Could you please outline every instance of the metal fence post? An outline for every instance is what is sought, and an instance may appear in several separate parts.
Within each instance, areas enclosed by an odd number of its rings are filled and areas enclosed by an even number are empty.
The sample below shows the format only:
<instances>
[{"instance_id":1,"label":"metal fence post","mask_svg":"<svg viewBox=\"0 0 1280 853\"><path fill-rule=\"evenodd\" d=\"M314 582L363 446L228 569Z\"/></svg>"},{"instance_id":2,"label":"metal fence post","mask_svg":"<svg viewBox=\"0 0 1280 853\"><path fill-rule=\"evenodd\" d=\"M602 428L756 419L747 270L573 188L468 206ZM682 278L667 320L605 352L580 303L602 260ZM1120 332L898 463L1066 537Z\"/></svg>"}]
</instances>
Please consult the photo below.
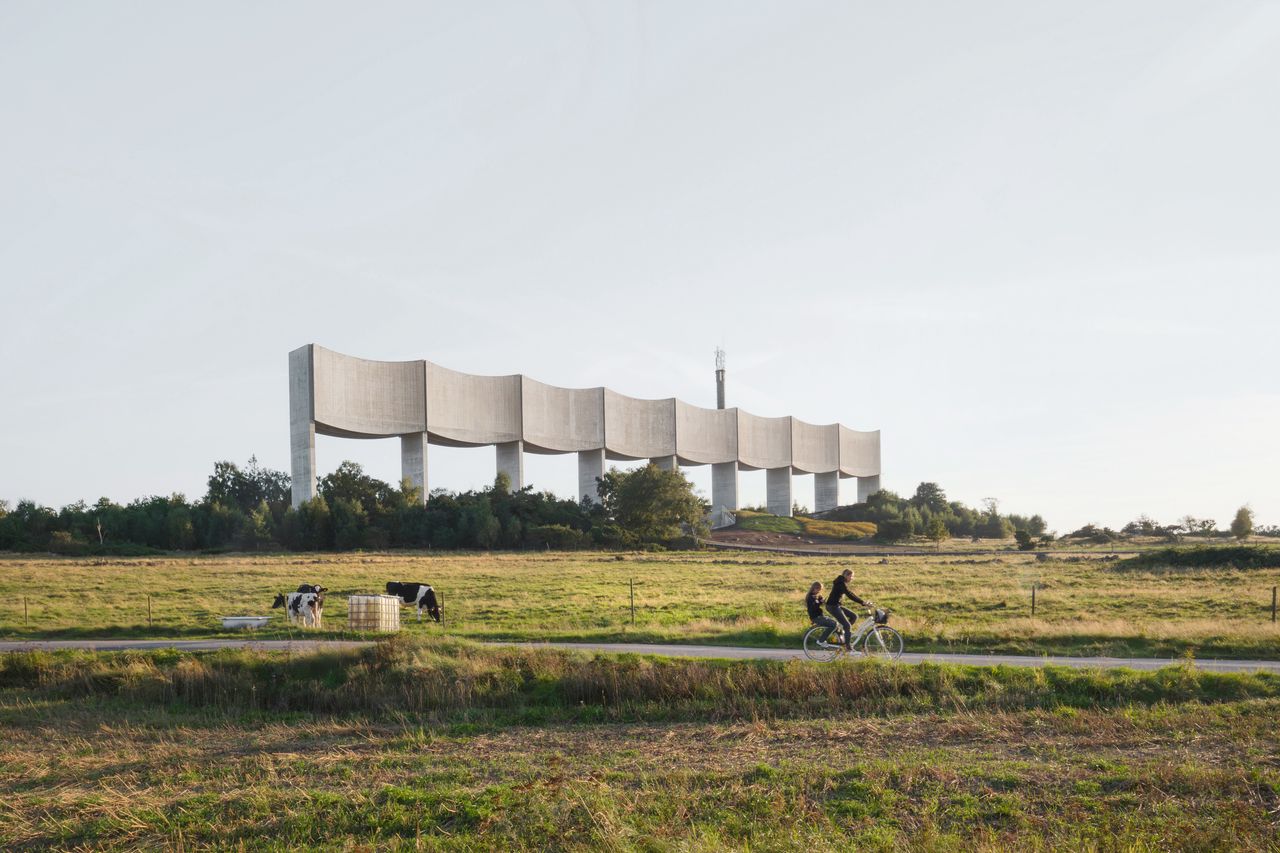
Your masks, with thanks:
<instances>
[{"instance_id":1,"label":"metal fence post","mask_svg":"<svg viewBox=\"0 0 1280 853\"><path fill-rule=\"evenodd\" d=\"M29 622L28 613L28 606L27 597L23 595L24 621L24 627L27 627Z\"/></svg>"},{"instance_id":2,"label":"metal fence post","mask_svg":"<svg viewBox=\"0 0 1280 853\"><path fill-rule=\"evenodd\" d=\"M634 577L629 580L630 586L630 601L631 623L634 627L635 621L635 612L634 589Z\"/></svg>"},{"instance_id":3,"label":"metal fence post","mask_svg":"<svg viewBox=\"0 0 1280 853\"><path fill-rule=\"evenodd\" d=\"M1031 613L1033 617L1036 612L1036 594L1037 586L1033 583L1032 589L1031 606Z\"/></svg>"},{"instance_id":4,"label":"metal fence post","mask_svg":"<svg viewBox=\"0 0 1280 853\"><path fill-rule=\"evenodd\" d=\"M153 625L151 595L149 593L147 596L147 603L148 625L150 629Z\"/></svg>"},{"instance_id":5,"label":"metal fence post","mask_svg":"<svg viewBox=\"0 0 1280 853\"><path fill-rule=\"evenodd\" d=\"M1277 621L1277 587L1273 585L1272 591L1271 614L1271 622L1274 623Z\"/></svg>"}]
</instances>

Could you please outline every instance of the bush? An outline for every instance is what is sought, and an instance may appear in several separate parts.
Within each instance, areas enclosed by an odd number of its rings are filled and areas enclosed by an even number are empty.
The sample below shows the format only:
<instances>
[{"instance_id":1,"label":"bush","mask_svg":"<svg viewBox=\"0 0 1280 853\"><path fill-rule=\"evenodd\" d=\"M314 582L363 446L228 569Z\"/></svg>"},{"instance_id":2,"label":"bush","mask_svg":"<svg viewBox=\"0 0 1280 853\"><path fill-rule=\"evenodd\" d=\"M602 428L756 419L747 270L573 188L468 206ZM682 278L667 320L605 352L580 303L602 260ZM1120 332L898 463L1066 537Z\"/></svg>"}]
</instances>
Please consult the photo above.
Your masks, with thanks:
<instances>
[{"instance_id":1,"label":"bush","mask_svg":"<svg viewBox=\"0 0 1280 853\"><path fill-rule=\"evenodd\" d=\"M1180 569L1215 569L1219 568L1252 569L1280 568L1280 549L1263 546L1199 546L1190 548L1166 548L1149 552L1118 562L1114 568L1141 570Z\"/></svg>"},{"instance_id":2,"label":"bush","mask_svg":"<svg viewBox=\"0 0 1280 853\"><path fill-rule=\"evenodd\" d=\"M906 519L899 518L884 520L878 524L874 540L881 542L897 542L908 538L912 532L912 523Z\"/></svg>"},{"instance_id":3,"label":"bush","mask_svg":"<svg viewBox=\"0 0 1280 853\"><path fill-rule=\"evenodd\" d=\"M527 539L530 545L541 548L548 548L554 550L574 550L590 546L592 540L589 534L562 524L550 524L531 527L527 532Z\"/></svg>"}]
</instances>

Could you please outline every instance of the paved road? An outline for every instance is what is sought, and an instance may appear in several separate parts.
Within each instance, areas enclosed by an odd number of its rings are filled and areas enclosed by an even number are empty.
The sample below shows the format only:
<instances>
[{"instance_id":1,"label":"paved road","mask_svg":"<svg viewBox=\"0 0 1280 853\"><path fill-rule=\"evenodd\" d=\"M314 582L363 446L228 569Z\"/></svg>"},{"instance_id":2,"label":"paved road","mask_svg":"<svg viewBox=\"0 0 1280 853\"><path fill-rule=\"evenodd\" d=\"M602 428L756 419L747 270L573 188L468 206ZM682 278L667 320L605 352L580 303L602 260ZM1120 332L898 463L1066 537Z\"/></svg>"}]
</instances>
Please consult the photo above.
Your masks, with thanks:
<instances>
[{"instance_id":1,"label":"paved road","mask_svg":"<svg viewBox=\"0 0 1280 853\"><path fill-rule=\"evenodd\" d=\"M296 653L359 648L373 644L365 641L210 639L206 640L41 640L0 642L0 652L29 650L84 649L103 651L141 650L167 648L198 651L234 648L289 651ZM1048 665L1149 670L1180 663L1182 659L989 655L969 654L907 653L902 656L903 663L932 662L984 666L1005 665L1029 667ZM800 659L803 655L799 649L771 649L718 646L601 643L510 643L522 647L571 649L606 652L731 659L776 660ZM1261 661L1196 659L1195 665L1203 670L1221 672L1241 672L1262 671L1280 673L1280 661Z\"/></svg>"}]
</instances>

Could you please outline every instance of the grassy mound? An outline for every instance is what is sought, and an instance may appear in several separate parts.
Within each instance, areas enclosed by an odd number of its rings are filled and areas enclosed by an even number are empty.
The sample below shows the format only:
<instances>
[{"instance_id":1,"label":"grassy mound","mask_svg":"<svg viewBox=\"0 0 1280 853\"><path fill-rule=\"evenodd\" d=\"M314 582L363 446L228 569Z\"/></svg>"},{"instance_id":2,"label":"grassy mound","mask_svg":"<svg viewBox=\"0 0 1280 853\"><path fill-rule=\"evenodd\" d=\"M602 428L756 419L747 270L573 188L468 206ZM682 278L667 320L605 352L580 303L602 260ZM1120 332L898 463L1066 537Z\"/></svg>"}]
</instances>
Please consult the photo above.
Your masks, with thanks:
<instances>
[{"instance_id":1,"label":"grassy mound","mask_svg":"<svg viewBox=\"0 0 1280 853\"><path fill-rule=\"evenodd\" d=\"M741 510L736 513L738 528L749 531L796 535L804 535L853 541L873 536L877 530L876 524L869 522L843 522L823 520L804 517L785 517L745 510Z\"/></svg>"},{"instance_id":2,"label":"grassy mound","mask_svg":"<svg viewBox=\"0 0 1280 853\"><path fill-rule=\"evenodd\" d=\"M1166 548L1147 552L1115 564L1116 569L1159 571L1195 569L1236 569L1240 570L1280 568L1280 549L1263 546L1201 546L1189 548Z\"/></svg>"}]
</instances>

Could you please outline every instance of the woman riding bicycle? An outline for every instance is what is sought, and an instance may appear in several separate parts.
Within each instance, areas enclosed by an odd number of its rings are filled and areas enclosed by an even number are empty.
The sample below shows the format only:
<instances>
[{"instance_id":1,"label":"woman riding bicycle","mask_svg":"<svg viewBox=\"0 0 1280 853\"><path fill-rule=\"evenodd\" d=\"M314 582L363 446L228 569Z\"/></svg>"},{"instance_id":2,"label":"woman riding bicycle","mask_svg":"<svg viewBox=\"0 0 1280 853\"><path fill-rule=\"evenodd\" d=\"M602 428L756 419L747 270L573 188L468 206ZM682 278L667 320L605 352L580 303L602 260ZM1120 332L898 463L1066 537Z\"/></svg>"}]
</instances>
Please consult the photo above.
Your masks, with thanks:
<instances>
[{"instance_id":1,"label":"woman riding bicycle","mask_svg":"<svg viewBox=\"0 0 1280 853\"><path fill-rule=\"evenodd\" d=\"M805 601L808 614L813 624L826 629L819 642L826 643L837 626L836 622L823 614L823 605L825 600L822 594L823 584L819 581L815 581L812 585Z\"/></svg>"},{"instance_id":2,"label":"woman riding bicycle","mask_svg":"<svg viewBox=\"0 0 1280 853\"><path fill-rule=\"evenodd\" d=\"M825 602L826 611L838 622L843 631L843 644L846 651L851 651L852 636L853 632L852 621L856 617L853 612L841 606L841 599L845 597L865 608L869 604L849 589L849 583L853 580L854 573L851 568L847 568L834 580L830 595Z\"/></svg>"}]
</instances>

